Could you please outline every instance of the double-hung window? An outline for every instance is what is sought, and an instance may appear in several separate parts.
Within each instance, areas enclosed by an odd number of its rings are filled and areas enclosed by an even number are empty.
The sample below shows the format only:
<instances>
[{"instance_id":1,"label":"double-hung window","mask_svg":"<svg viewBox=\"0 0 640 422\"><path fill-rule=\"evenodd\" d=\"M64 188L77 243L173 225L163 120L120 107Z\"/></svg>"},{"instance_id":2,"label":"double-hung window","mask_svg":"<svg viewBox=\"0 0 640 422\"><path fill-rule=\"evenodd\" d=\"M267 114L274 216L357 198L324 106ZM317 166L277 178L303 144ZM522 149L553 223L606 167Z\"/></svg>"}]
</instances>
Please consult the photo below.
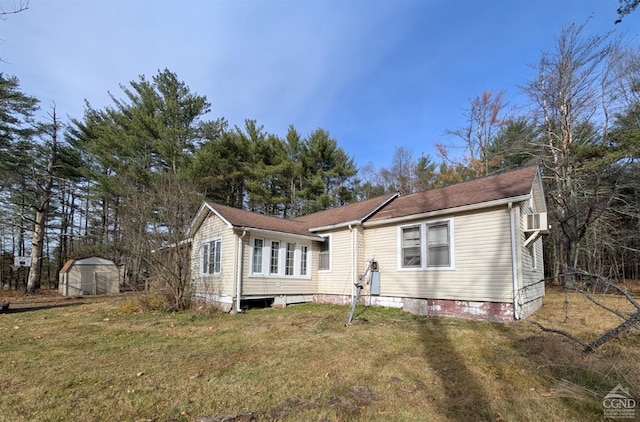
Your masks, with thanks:
<instances>
[{"instance_id":1,"label":"double-hung window","mask_svg":"<svg viewBox=\"0 0 640 422\"><path fill-rule=\"evenodd\" d=\"M264 240L259 238L254 239L253 251L252 272L255 273L262 273L262 265Z\"/></svg>"},{"instance_id":2,"label":"double-hung window","mask_svg":"<svg viewBox=\"0 0 640 422\"><path fill-rule=\"evenodd\" d=\"M427 249L428 253L427 262L427 267L449 267L451 262L450 255L450 244L449 225L446 221L445 223L438 223L426 226L427 228Z\"/></svg>"},{"instance_id":3,"label":"double-hung window","mask_svg":"<svg viewBox=\"0 0 640 422\"><path fill-rule=\"evenodd\" d=\"M324 237L324 241L320 243L319 255L319 259L318 270L330 270L330 250L331 236Z\"/></svg>"},{"instance_id":4,"label":"double-hung window","mask_svg":"<svg viewBox=\"0 0 640 422\"><path fill-rule=\"evenodd\" d=\"M400 227L399 232L399 267L403 269L449 269L453 268L453 247L452 243L453 235L453 219L448 219L443 221L427 222L406 226Z\"/></svg>"},{"instance_id":5,"label":"double-hung window","mask_svg":"<svg viewBox=\"0 0 640 422\"><path fill-rule=\"evenodd\" d=\"M300 276L304 276L308 275L308 246L303 244L300 248L301 255L300 266Z\"/></svg>"},{"instance_id":6,"label":"double-hung window","mask_svg":"<svg viewBox=\"0 0 640 422\"><path fill-rule=\"evenodd\" d=\"M402 268L408 268L421 267L421 226L414 226L410 227L402 228Z\"/></svg>"},{"instance_id":7,"label":"double-hung window","mask_svg":"<svg viewBox=\"0 0 640 422\"><path fill-rule=\"evenodd\" d=\"M209 241L202 243L202 274L219 274L221 271L221 240L219 239Z\"/></svg>"},{"instance_id":8,"label":"double-hung window","mask_svg":"<svg viewBox=\"0 0 640 422\"><path fill-rule=\"evenodd\" d=\"M286 252L285 271L285 275L289 276L294 275L295 252L295 243L286 243Z\"/></svg>"},{"instance_id":9,"label":"double-hung window","mask_svg":"<svg viewBox=\"0 0 640 422\"><path fill-rule=\"evenodd\" d=\"M290 278L310 278L311 258L310 248L309 244L300 243L283 239L253 238L253 236L250 241L250 272L254 276L277 278L285 277Z\"/></svg>"},{"instance_id":10,"label":"double-hung window","mask_svg":"<svg viewBox=\"0 0 640 422\"><path fill-rule=\"evenodd\" d=\"M279 274L279 263L280 245L280 241L273 241L271 242L270 265L270 274Z\"/></svg>"}]
</instances>

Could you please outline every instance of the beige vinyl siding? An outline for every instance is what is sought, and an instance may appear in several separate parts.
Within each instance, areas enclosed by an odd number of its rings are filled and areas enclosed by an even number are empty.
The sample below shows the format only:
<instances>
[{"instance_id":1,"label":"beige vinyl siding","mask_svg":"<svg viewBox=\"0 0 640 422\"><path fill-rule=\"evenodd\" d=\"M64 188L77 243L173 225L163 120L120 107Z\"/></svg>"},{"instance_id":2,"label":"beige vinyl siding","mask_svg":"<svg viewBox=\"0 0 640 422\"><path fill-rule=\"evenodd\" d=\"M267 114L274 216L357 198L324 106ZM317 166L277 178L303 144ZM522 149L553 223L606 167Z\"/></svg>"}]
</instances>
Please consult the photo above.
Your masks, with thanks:
<instances>
[{"instance_id":1,"label":"beige vinyl siding","mask_svg":"<svg viewBox=\"0 0 640 422\"><path fill-rule=\"evenodd\" d=\"M207 295L211 295L234 296L234 283L236 271L236 262L237 238L233 230L226 225L223 221L214 214L210 213L194 236L192 242L192 251L191 255L192 259L191 272L196 296ZM202 243L217 238L221 239L221 270L220 274L210 275L202 275Z\"/></svg>"},{"instance_id":2,"label":"beige vinyl siding","mask_svg":"<svg viewBox=\"0 0 640 422\"><path fill-rule=\"evenodd\" d=\"M331 269L327 271L318 271L317 294L351 295L355 271L352 252L352 232L347 227L336 231L318 234L323 236L327 235L331 235L330 254ZM354 235L353 254L356 253L355 237Z\"/></svg>"},{"instance_id":3,"label":"beige vinyl siding","mask_svg":"<svg viewBox=\"0 0 640 422\"><path fill-rule=\"evenodd\" d=\"M281 237L265 238L261 236L255 236L267 240L274 240L279 241L282 246L286 248L286 242L293 243L297 245L308 245L311 260L308 270L308 276L287 276L267 275L269 268L264 268L265 274L251 274L251 248L250 239L253 239L248 232L243 241L243 270L242 291L241 295L244 297L252 296L257 297L287 295L307 294L311 295L316 293L317 288L317 284L314 273L317 272L317 248L312 245L313 241L286 237ZM286 260L285 256L281 256L279 263L280 267L286 265ZM266 246L263 253L268 253L269 249ZM296 266L299 267L299 259L296 259ZM299 250L295 254L299 254Z\"/></svg>"},{"instance_id":4,"label":"beige vinyl siding","mask_svg":"<svg viewBox=\"0 0 640 422\"><path fill-rule=\"evenodd\" d=\"M523 272L522 270L521 302L525 303L537 298L544 296L545 288L543 280L544 278L544 268L542 256L543 252L542 243L542 239L539 238L526 248L523 248L522 254ZM534 249L537 263L537 267L532 269L532 256L530 247Z\"/></svg>"},{"instance_id":5,"label":"beige vinyl siding","mask_svg":"<svg viewBox=\"0 0 640 422\"><path fill-rule=\"evenodd\" d=\"M355 270L356 280L358 280L358 277L364 273L368 265L368 261L374 257L368 257L365 255L364 238L364 231L362 226L358 226L354 228L355 232L356 240L355 246L356 262ZM370 286L366 285L367 292Z\"/></svg>"},{"instance_id":6,"label":"beige vinyl siding","mask_svg":"<svg viewBox=\"0 0 640 422\"><path fill-rule=\"evenodd\" d=\"M404 270L399 268L398 225L391 225L366 228L365 253L367 257L374 256L379 264L382 296L503 302L512 302L512 273L509 211L506 206L433 219L418 220L414 223L440 221L451 217L453 236L453 269ZM414 222L406 222L401 225L409 225Z\"/></svg>"},{"instance_id":7,"label":"beige vinyl siding","mask_svg":"<svg viewBox=\"0 0 640 422\"><path fill-rule=\"evenodd\" d=\"M542 238L540 237L527 247L524 247L525 240L534 233L526 233L522 231L519 226L520 240L521 269L521 276L519 282L519 287L521 292L520 303L525 303L540 297L544 296L544 283L540 282L544 277L543 249ZM528 201L522 204L522 216L529 214L534 212L535 202L535 198L533 208ZM533 269L533 259L535 255L537 266ZM523 216L519 220L521 225L525 221Z\"/></svg>"}]
</instances>

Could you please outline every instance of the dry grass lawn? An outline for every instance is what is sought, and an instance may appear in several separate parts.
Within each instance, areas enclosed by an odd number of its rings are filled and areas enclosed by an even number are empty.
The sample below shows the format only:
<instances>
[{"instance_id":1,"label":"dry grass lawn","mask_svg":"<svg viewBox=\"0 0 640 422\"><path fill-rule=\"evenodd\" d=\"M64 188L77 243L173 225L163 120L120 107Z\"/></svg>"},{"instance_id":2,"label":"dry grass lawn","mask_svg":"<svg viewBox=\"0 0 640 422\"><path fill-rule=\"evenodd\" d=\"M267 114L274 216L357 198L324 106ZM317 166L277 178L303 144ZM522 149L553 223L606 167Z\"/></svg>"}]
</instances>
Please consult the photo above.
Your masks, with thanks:
<instances>
[{"instance_id":1,"label":"dry grass lawn","mask_svg":"<svg viewBox=\"0 0 640 422\"><path fill-rule=\"evenodd\" d=\"M527 322L500 324L449 318L420 317L390 309L358 307L353 325L344 328L349 307L307 304L280 309L253 309L241 315L196 312L172 313L138 311L137 298L131 295L76 299L41 296L12 298L10 311L0 314L0 420L15 421L272 421L474 421L586 421L603 419L602 397L619 383L637 393L640 386L640 338L635 330L606 345L595 354L584 355L579 347L557 335L544 333ZM589 339L618 321L579 296L551 290L534 318L542 324L564 329ZM608 302L625 306L620 297L609 297ZM0 300L7 299L6 292L0 292Z\"/></svg>"}]
</instances>

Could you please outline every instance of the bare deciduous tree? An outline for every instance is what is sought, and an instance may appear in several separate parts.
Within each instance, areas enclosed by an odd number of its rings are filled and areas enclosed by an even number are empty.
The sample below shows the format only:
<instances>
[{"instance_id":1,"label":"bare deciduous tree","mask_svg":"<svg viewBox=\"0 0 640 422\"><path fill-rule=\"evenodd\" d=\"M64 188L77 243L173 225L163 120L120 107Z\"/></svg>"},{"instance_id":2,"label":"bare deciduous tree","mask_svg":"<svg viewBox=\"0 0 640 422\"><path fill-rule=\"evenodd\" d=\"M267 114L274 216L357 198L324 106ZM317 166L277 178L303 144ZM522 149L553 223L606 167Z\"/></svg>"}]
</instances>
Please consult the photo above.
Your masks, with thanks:
<instances>
[{"instance_id":1,"label":"bare deciduous tree","mask_svg":"<svg viewBox=\"0 0 640 422\"><path fill-rule=\"evenodd\" d=\"M504 99L504 90L494 94L490 91L486 91L471 100L470 108L465 112L466 126L456 130L447 131L448 133L457 137L462 141L465 153L464 160L467 166L472 168L477 178L489 174L492 163L491 147L495 138L507 120L503 115L507 105ZM449 150L441 148L441 152Z\"/></svg>"},{"instance_id":2,"label":"bare deciduous tree","mask_svg":"<svg viewBox=\"0 0 640 422\"><path fill-rule=\"evenodd\" d=\"M123 208L123 229L122 240L129 272L146 285L147 291L159 292L163 295L165 308L169 310L180 310L188 308L191 302L190 286L191 246L187 238L189 225L203 198L191 184L170 173L157 174L148 190L130 197Z\"/></svg>"},{"instance_id":3,"label":"bare deciduous tree","mask_svg":"<svg viewBox=\"0 0 640 422\"><path fill-rule=\"evenodd\" d=\"M589 149L600 135L595 123L602 114L602 81L607 69L607 60L615 49L615 44L609 40L609 35L584 36L584 25L571 24L563 27L551 51L543 54L538 66L538 77L525 85L525 91L537 107L540 127L544 129L547 156L543 159L544 173L548 181L552 224L559 228L556 232L562 235L552 242L557 246L555 256L559 263L558 270L577 267L580 242L585 236L589 228L601 215L614 196L614 192L605 193L601 183L600 172L592 163L588 169L581 164L597 157L600 152ZM571 288L573 281L573 272L565 271L565 285ZM607 162L599 161L599 165L606 166Z\"/></svg>"}]
</instances>

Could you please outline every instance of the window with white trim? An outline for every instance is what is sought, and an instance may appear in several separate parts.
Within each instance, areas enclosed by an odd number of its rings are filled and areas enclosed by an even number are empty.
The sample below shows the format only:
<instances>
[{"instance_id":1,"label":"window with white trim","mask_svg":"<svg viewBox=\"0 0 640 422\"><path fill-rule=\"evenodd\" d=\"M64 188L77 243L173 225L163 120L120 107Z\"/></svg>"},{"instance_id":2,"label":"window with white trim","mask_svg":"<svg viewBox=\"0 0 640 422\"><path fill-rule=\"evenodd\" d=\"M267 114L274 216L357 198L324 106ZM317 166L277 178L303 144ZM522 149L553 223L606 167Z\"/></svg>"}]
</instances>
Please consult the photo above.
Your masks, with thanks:
<instances>
[{"instance_id":1,"label":"window with white trim","mask_svg":"<svg viewBox=\"0 0 640 422\"><path fill-rule=\"evenodd\" d=\"M319 257L318 270L322 271L325 270L330 270L330 251L331 237L326 235L323 242L320 243L319 253Z\"/></svg>"},{"instance_id":2,"label":"window with white trim","mask_svg":"<svg viewBox=\"0 0 640 422\"><path fill-rule=\"evenodd\" d=\"M286 241L286 239L277 239L254 238L252 237L250 241L250 269L251 275L265 277L281 277L304 278L310 278L309 268L311 268L311 262L310 245L306 243Z\"/></svg>"},{"instance_id":3,"label":"window with white trim","mask_svg":"<svg viewBox=\"0 0 640 422\"><path fill-rule=\"evenodd\" d=\"M262 273L263 256L263 252L264 240L259 238L255 238L254 241L253 248L252 271L254 273Z\"/></svg>"},{"instance_id":4,"label":"window with white trim","mask_svg":"<svg viewBox=\"0 0 640 422\"><path fill-rule=\"evenodd\" d=\"M294 275L295 255L295 243L291 243L287 242L286 247L285 270L285 275L289 276Z\"/></svg>"},{"instance_id":5,"label":"window with white trim","mask_svg":"<svg viewBox=\"0 0 640 422\"><path fill-rule=\"evenodd\" d=\"M272 241L270 251L271 249L270 256L270 274L279 274L279 265L280 245L280 241Z\"/></svg>"},{"instance_id":6,"label":"window with white trim","mask_svg":"<svg viewBox=\"0 0 640 422\"><path fill-rule=\"evenodd\" d=\"M221 239L214 239L214 240L203 242L201 250L202 254L201 258L202 266L202 274L219 274L221 271Z\"/></svg>"},{"instance_id":7,"label":"window with white trim","mask_svg":"<svg viewBox=\"0 0 640 422\"><path fill-rule=\"evenodd\" d=\"M449 219L441 221L427 222L399 227L399 267L402 269L449 269L453 268L453 247L452 243L453 235L453 219Z\"/></svg>"},{"instance_id":8,"label":"window with white trim","mask_svg":"<svg viewBox=\"0 0 640 422\"><path fill-rule=\"evenodd\" d=\"M427 267L449 267L451 262L450 251L450 246L449 226L448 221L444 223L438 223L426 226L427 228Z\"/></svg>"},{"instance_id":9,"label":"window with white trim","mask_svg":"<svg viewBox=\"0 0 640 422\"><path fill-rule=\"evenodd\" d=\"M304 276L308 275L308 246L306 245L301 245L300 250L301 254L300 263L300 276Z\"/></svg>"},{"instance_id":10,"label":"window with white trim","mask_svg":"<svg viewBox=\"0 0 640 422\"><path fill-rule=\"evenodd\" d=\"M401 237L402 245L402 268L417 268L421 267L421 226L413 226L402 228L402 239Z\"/></svg>"}]
</instances>

